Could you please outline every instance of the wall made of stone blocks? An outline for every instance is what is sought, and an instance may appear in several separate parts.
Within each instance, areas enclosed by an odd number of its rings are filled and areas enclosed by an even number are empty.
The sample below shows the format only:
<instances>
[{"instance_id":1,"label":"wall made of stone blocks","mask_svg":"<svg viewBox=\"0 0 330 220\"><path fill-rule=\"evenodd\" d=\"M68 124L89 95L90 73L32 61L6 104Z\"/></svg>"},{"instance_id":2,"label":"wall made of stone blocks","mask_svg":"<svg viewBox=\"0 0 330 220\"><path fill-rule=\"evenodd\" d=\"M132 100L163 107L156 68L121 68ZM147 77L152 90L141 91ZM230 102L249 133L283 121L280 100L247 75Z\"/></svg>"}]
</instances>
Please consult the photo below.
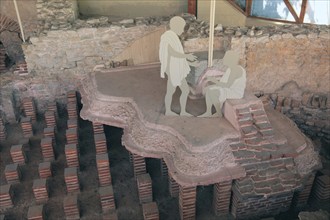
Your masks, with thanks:
<instances>
[{"instance_id":1,"label":"wall made of stone blocks","mask_svg":"<svg viewBox=\"0 0 330 220\"><path fill-rule=\"evenodd\" d=\"M281 112L294 121L300 129L307 135L314 140L319 139L322 145L326 147L322 149L327 151L321 153L324 154L330 155L330 123L329 125L330 117L330 92L326 93L312 92L301 88L294 82L290 82L278 90L273 93L264 95L265 99L270 101L270 102L275 109Z\"/></svg>"},{"instance_id":2,"label":"wall made of stone blocks","mask_svg":"<svg viewBox=\"0 0 330 220\"><path fill-rule=\"evenodd\" d=\"M247 89L254 91L262 91L269 93L281 88L284 84L294 80L300 87L308 89L315 92L328 92L329 87L330 69L330 49L329 45L330 39L329 30L317 33L305 29L300 32L302 33L294 36L293 31L289 32L279 32L272 35L265 34L255 37L248 37L244 36L239 38L234 37L232 40L232 49L238 51L241 56L241 62L246 69L248 78Z\"/></svg>"},{"instance_id":3,"label":"wall made of stone blocks","mask_svg":"<svg viewBox=\"0 0 330 220\"><path fill-rule=\"evenodd\" d=\"M83 28L76 30L67 30L49 31L46 35L30 38L31 44L23 45L24 52L28 66L28 70L35 73L38 75L44 74L49 75L54 74L58 75L60 74L71 75L71 77L82 76L91 72L96 65L103 64L121 53L135 40L156 29L156 26L138 26L130 28L123 28L119 26L113 26L105 28Z\"/></svg>"},{"instance_id":4,"label":"wall made of stone blocks","mask_svg":"<svg viewBox=\"0 0 330 220\"><path fill-rule=\"evenodd\" d=\"M53 30L64 29L70 29L72 26L72 24L78 16L78 11L77 0L37 0L36 6L37 10L38 26L40 30L49 29Z\"/></svg>"},{"instance_id":5,"label":"wall made of stone blocks","mask_svg":"<svg viewBox=\"0 0 330 220\"><path fill-rule=\"evenodd\" d=\"M275 215L288 210L292 201L293 193L289 192L283 193L269 197L258 196L245 198L240 197L238 193L235 192L235 186L233 189L232 203L231 212L236 219L246 219L255 218L256 216L261 217L267 217Z\"/></svg>"}]
</instances>

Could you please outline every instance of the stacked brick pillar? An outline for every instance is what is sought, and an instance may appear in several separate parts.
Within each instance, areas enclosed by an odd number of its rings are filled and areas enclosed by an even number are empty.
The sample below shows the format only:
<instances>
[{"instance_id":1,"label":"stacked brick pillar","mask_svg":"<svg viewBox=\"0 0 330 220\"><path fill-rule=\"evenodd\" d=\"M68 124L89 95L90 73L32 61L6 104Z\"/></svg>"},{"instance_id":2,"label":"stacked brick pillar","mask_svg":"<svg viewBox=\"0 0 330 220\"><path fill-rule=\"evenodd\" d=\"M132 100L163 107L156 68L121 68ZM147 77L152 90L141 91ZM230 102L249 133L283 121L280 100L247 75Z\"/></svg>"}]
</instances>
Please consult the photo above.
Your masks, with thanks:
<instances>
[{"instance_id":1,"label":"stacked brick pillar","mask_svg":"<svg viewBox=\"0 0 330 220\"><path fill-rule=\"evenodd\" d=\"M5 60L6 56L5 57L6 52L4 47L2 43L0 41L0 73L5 72L6 70Z\"/></svg>"},{"instance_id":2,"label":"stacked brick pillar","mask_svg":"<svg viewBox=\"0 0 330 220\"><path fill-rule=\"evenodd\" d=\"M38 180L34 180L33 185L33 191L35 199L38 204L43 203L48 201L48 193L47 180L45 179L36 179Z\"/></svg>"},{"instance_id":3,"label":"stacked brick pillar","mask_svg":"<svg viewBox=\"0 0 330 220\"><path fill-rule=\"evenodd\" d=\"M179 189L179 206L180 216L182 220L191 219L195 219L196 207L196 187L190 187L180 186Z\"/></svg>"},{"instance_id":4,"label":"stacked brick pillar","mask_svg":"<svg viewBox=\"0 0 330 220\"><path fill-rule=\"evenodd\" d=\"M0 141L2 141L6 139L7 134L5 125L1 117L0 118Z\"/></svg>"},{"instance_id":5,"label":"stacked brick pillar","mask_svg":"<svg viewBox=\"0 0 330 220\"><path fill-rule=\"evenodd\" d=\"M295 193L292 201L292 205L297 208L302 208L306 206L309 199L310 195L314 180L315 176L316 175L311 175L306 181L304 186L302 190Z\"/></svg>"},{"instance_id":6,"label":"stacked brick pillar","mask_svg":"<svg viewBox=\"0 0 330 220\"><path fill-rule=\"evenodd\" d=\"M171 197L178 197L179 195L179 184L169 175L168 179L169 189L169 190Z\"/></svg>"},{"instance_id":7,"label":"stacked brick pillar","mask_svg":"<svg viewBox=\"0 0 330 220\"><path fill-rule=\"evenodd\" d=\"M158 207L156 202L152 202L144 204L142 206L144 220L159 220L159 212Z\"/></svg>"},{"instance_id":8,"label":"stacked brick pillar","mask_svg":"<svg viewBox=\"0 0 330 220\"><path fill-rule=\"evenodd\" d=\"M5 176L7 183L11 184L18 183L20 180L20 173L19 164L17 163L12 163L14 164L10 164L6 165L5 170Z\"/></svg>"},{"instance_id":9,"label":"stacked brick pillar","mask_svg":"<svg viewBox=\"0 0 330 220\"><path fill-rule=\"evenodd\" d=\"M112 181L111 179L110 166L108 155L107 153L103 154L100 154L96 155L96 160L97 168L99 179L99 185L102 186L106 186L111 185Z\"/></svg>"},{"instance_id":10,"label":"stacked brick pillar","mask_svg":"<svg viewBox=\"0 0 330 220\"><path fill-rule=\"evenodd\" d=\"M103 215L103 219L115 220L119 219L117 217L113 188L112 185L112 181L110 167L110 163L108 153L106 137L104 132L103 123L93 122L92 127L93 125L94 141L96 153L96 163L99 181L99 193L101 206Z\"/></svg>"},{"instance_id":11,"label":"stacked brick pillar","mask_svg":"<svg viewBox=\"0 0 330 220\"><path fill-rule=\"evenodd\" d=\"M78 199L76 194L72 195L69 195L64 198L63 203L63 207L66 218L67 219L75 220L79 220L80 218L79 210Z\"/></svg>"},{"instance_id":12,"label":"stacked brick pillar","mask_svg":"<svg viewBox=\"0 0 330 220\"><path fill-rule=\"evenodd\" d=\"M103 213L107 213L115 210L116 209L115 205L114 194L113 189L111 185L102 187L99 188L99 192L101 203L102 211Z\"/></svg>"},{"instance_id":13,"label":"stacked brick pillar","mask_svg":"<svg viewBox=\"0 0 330 220\"><path fill-rule=\"evenodd\" d=\"M46 219L44 217L44 209L43 205L39 205L37 206L33 206L29 207L27 217L28 220L42 220Z\"/></svg>"},{"instance_id":14,"label":"stacked brick pillar","mask_svg":"<svg viewBox=\"0 0 330 220\"><path fill-rule=\"evenodd\" d=\"M36 111L33 98L29 97L27 97L22 99L22 104L23 112L25 117L30 117L33 122L36 121Z\"/></svg>"},{"instance_id":15,"label":"stacked brick pillar","mask_svg":"<svg viewBox=\"0 0 330 220\"><path fill-rule=\"evenodd\" d=\"M311 191L310 203L312 206L316 206L316 207L323 204L329 204L330 202L330 176L326 174L321 173L321 175L318 175L315 179L313 186L312 193Z\"/></svg>"},{"instance_id":16,"label":"stacked brick pillar","mask_svg":"<svg viewBox=\"0 0 330 220\"><path fill-rule=\"evenodd\" d=\"M218 215L228 214L230 205L231 193L232 182L230 181L224 181L226 182L222 182L214 184L213 197L213 208L215 215L220 216Z\"/></svg>"},{"instance_id":17,"label":"stacked brick pillar","mask_svg":"<svg viewBox=\"0 0 330 220\"><path fill-rule=\"evenodd\" d=\"M13 207L13 200L12 202L13 194L12 185L10 184L6 185L1 185L0 190L0 207L3 208L8 208Z\"/></svg>"},{"instance_id":18,"label":"stacked brick pillar","mask_svg":"<svg viewBox=\"0 0 330 220\"><path fill-rule=\"evenodd\" d=\"M145 158L136 154L132 154L132 158L133 166L134 176L137 178L138 175L145 174L146 172L146 167Z\"/></svg>"},{"instance_id":19,"label":"stacked brick pillar","mask_svg":"<svg viewBox=\"0 0 330 220\"><path fill-rule=\"evenodd\" d=\"M32 136L33 134L32 124L32 120L31 117L22 117L20 120L20 125L22 129L23 132L23 136L26 138L28 138Z\"/></svg>"},{"instance_id":20,"label":"stacked brick pillar","mask_svg":"<svg viewBox=\"0 0 330 220\"><path fill-rule=\"evenodd\" d=\"M78 174L79 168L79 139L78 134L79 130L78 123L78 110L76 92L72 90L67 93L67 114L68 118L67 125L67 129L65 133L66 144L65 147L65 153L67 165L67 168L65 168L64 175L67 191L67 193L76 193L80 191Z\"/></svg>"},{"instance_id":21,"label":"stacked brick pillar","mask_svg":"<svg viewBox=\"0 0 330 220\"><path fill-rule=\"evenodd\" d=\"M152 185L152 181L151 177L149 173L147 173L145 157L129 152L129 159L133 167L134 176L135 176L137 182L138 194L140 203L142 206L144 220L158 220L159 218L159 211L156 202L153 202Z\"/></svg>"}]
</instances>

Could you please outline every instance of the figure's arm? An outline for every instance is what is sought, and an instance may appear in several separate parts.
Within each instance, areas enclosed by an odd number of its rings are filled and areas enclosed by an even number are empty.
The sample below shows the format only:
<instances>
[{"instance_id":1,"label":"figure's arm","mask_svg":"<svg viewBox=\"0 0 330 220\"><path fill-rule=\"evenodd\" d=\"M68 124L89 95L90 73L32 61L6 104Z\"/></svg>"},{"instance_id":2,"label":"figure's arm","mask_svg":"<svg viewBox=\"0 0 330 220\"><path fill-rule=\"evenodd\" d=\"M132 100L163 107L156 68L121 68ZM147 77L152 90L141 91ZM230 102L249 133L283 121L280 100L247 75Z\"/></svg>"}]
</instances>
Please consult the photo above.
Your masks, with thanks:
<instances>
[{"instance_id":1,"label":"figure's arm","mask_svg":"<svg viewBox=\"0 0 330 220\"><path fill-rule=\"evenodd\" d=\"M212 82L216 84L219 83L219 80L215 77L210 76L206 78L208 82L209 81Z\"/></svg>"},{"instance_id":2,"label":"figure's arm","mask_svg":"<svg viewBox=\"0 0 330 220\"><path fill-rule=\"evenodd\" d=\"M191 53L192 54L187 54L181 53L175 50L169 45L168 46L168 52L170 56L173 56L179 58L185 58L191 61L194 61L198 58L195 56Z\"/></svg>"},{"instance_id":3,"label":"figure's arm","mask_svg":"<svg viewBox=\"0 0 330 220\"><path fill-rule=\"evenodd\" d=\"M198 61L190 62L188 60L188 64L189 66L198 67L200 64Z\"/></svg>"},{"instance_id":4,"label":"figure's arm","mask_svg":"<svg viewBox=\"0 0 330 220\"><path fill-rule=\"evenodd\" d=\"M240 78L242 75L243 74L242 71L238 65L237 67L233 68L232 69L227 82L226 84L226 88L227 86L228 88L232 86L236 79Z\"/></svg>"}]
</instances>

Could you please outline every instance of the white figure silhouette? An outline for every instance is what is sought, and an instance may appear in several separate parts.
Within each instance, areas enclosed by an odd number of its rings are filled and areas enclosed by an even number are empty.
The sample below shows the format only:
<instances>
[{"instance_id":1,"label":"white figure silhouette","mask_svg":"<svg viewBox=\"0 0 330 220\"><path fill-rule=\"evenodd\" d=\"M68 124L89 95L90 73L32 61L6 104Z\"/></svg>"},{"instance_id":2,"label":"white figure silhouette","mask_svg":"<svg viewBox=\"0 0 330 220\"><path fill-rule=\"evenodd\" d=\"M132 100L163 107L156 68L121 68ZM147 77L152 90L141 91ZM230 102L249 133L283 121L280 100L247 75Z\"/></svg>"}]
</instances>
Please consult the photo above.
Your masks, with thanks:
<instances>
[{"instance_id":1,"label":"white figure silhouette","mask_svg":"<svg viewBox=\"0 0 330 220\"><path fill-rule=\"evenodd\" d=\"M225 73L219 81L213 77L208 77L207 79L215 84L205 87L206 93L205 92L206 106L206 112L198 117L222 116L221 110L224 103L227 99L239 99L243 98L246 85L246 73L245 69L238 64L239 60L239 54L233 51L227 51L223 59L223 64L229 66ZM214 106L217 114L212 115L212 106Z\"/></svg>"},{"instance_id":2,"label":"white figure silhouette","mask_svg":"<svg viewBox=\"0 0 330 220\"><path fill-rule=\"evenodd\" d=\"M192 54L185 54L182 45L178 36L182 34L184 30L186 23L184 19L178 16L174 16L170 21L170 30L166 31L161 37L159 53L159 56L161 64L161 77L165 78L165 72L168 78L167 85L167 91L165 97L165 115L178 115L171 110L172 97L177 87L179 87L181 91L180 102L181 109L180 116L192 116L186 112L186 104L189 92L189 87L185 78L189 74L190 70L189 65L196 66L196 63L189 62L186 60L195 61L197 57Z\"/></svg>"}]
</instances>

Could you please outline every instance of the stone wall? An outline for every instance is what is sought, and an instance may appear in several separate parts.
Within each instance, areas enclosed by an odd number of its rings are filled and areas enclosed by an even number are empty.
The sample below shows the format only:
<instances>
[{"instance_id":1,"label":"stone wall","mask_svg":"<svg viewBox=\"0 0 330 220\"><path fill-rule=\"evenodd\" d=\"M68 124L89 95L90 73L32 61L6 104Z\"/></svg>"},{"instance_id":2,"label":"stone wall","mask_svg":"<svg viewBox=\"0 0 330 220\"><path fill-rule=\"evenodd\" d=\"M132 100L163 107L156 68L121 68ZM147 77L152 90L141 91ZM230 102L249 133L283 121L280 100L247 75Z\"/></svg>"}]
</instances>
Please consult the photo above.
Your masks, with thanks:
<instances>
[{"instance_id":1,"label":"stone wall","mask_svg":"<svg viewBox=\"0 0 330 220\"><path fill-rule=\"evenodd\" d=\"M111 59L113 59L127 48L135 40L151 32L156 30L156 26L138 26L130 28L123 28L119 26L113 26L106 28L82 28L77 30L63 31L65 30L50 31L44 36L30 38L31 44L23 46L25 56L29 71L38 74L56 74L75 75L84 77L83 76L92 71L95 66L99 64L103 64Z\"/></svg>"},{"instance_id":2,"label":"stone wall","mask_svg":"<svg viewBox=\"0 0 330 220\"><path fill-rule=\"evenodd\" d=\"M269 100L274 108L287 116L295 122L300 129L312 139L319 139L321 143L326 148L322 148L321 154L326 157L330 158L330 123L329 125L330 117L330 92L326 93L314 92L307 90L301 87L294 81L290 81L281 88L271 93L267 94L263 94L265 100ZM328 85L326 88L329 88L329 81L327 81Z\"/></svg>"},{"instance_id":3,"label":"stone wall","mask_svg":"<svg viewBox=\"0 0 330 220\"><path fill-rule=\"evenodd\" d=\"M70 29L72 26L72 24L78 16L78 11L77 0L38 0L36 4L38 21L38 26L40 30L49 29L53 30L64 29Z\"/></svg>"}]
</instances>

